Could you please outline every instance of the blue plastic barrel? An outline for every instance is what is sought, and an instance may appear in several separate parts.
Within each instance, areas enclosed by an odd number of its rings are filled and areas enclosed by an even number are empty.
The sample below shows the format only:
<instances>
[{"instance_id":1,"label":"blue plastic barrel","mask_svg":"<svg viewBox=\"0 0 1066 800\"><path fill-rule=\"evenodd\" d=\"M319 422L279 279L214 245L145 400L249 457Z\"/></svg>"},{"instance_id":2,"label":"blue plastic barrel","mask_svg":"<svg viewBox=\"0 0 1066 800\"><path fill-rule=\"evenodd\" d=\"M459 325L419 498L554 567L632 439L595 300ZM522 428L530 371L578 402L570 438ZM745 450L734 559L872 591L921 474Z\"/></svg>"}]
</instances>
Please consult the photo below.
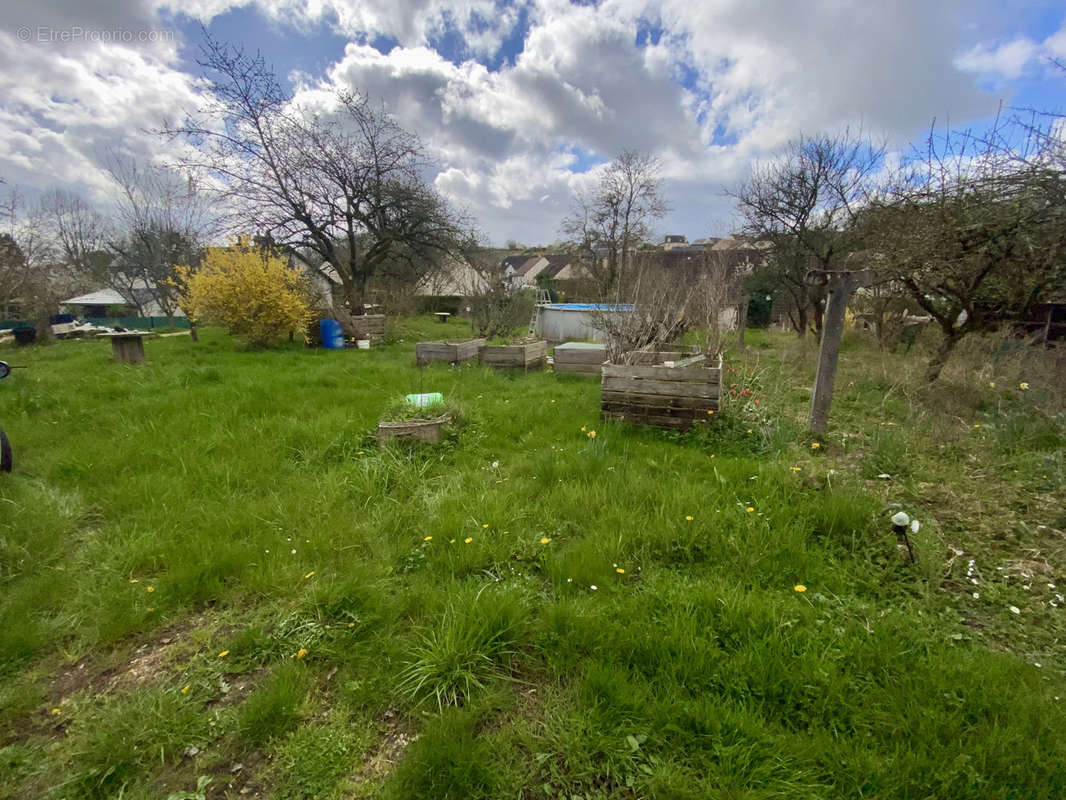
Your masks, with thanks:
<instances>
[{"instance_id":1,"label":"blue plastic barrel","mask_svg":"<svg viewBox=\"0 0 1066 800\"><path fill-rule=\"evenodd\" d=\"M322 347L329 349L344 349L344 337L340 323L334 319L323 319L320 323L320 328L322 343Z\"/></svg>"}]
</instances>

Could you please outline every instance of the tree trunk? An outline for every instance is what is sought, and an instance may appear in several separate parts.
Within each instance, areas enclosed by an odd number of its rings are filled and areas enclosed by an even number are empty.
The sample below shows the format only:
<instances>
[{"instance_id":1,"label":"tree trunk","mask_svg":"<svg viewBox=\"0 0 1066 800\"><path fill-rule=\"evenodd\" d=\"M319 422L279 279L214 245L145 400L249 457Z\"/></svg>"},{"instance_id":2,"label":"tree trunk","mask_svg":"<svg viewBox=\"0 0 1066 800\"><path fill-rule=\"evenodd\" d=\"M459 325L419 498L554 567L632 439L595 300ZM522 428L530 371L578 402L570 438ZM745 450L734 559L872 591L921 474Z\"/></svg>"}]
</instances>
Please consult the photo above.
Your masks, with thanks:
<instances>
[{"instance_id":1,"label":"tree trunk","mask_svg":"<svg viewBox=\"0 0 1066 800\"><path fill-rule=\"evenodd\" d=\"M925 377L928 383L933 383L938 379L953 350L961 337L955 331L953 327L943 331L944 335L943 340L928 365Z\"/></svg>"},{"instance_id":2,"label":"tree trunk","mask_svg":"<svg viewBox=\"0 0 1066 800\"><path fill-rule=\"evenodd\" d=\"M198 342L198 332L196 323L190 321L190 334L192 342Z\"/></svg>"}]
</instances>

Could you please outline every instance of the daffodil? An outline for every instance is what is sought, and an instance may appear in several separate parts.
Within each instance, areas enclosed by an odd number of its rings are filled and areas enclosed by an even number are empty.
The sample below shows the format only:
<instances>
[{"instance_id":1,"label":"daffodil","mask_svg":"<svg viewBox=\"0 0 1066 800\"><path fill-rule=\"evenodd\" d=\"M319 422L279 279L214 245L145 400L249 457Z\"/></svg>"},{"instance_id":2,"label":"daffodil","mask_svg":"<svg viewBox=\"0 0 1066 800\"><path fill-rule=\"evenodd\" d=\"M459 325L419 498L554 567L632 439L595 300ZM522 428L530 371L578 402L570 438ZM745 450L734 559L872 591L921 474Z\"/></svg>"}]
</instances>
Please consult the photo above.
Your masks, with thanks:
<instances>
[{"instance_id":1,"label":"daffodil","mask_svg":"<svg viewBox=\"0 0 1066 800\"><path fill-rule=\"evenodd\" d=\"M587 426L582 425L581 430L582 432L586 432L587 430Z\"/></svg>"},{"instance_id":2,"label":"daffodil","mask_svg":"<svg viewBox=\"0 0 1066 800\"><path fill-rule=\"evenodd\" d=\"M1024 391L1029 389L1029 383L1027 382L1022 382L1019 384L1019 388Z\"/></svg>"},{"instance_id":3,"label":"daffodil","mask_svg":"<svg viewBox=\"0 0 1066 800\"><path fill-rule=\"evenodd\" d=\"M587 433L588 438L592 439L596 438L596 432L595 430L591 430Z\"/></svg>"}]
</instances>

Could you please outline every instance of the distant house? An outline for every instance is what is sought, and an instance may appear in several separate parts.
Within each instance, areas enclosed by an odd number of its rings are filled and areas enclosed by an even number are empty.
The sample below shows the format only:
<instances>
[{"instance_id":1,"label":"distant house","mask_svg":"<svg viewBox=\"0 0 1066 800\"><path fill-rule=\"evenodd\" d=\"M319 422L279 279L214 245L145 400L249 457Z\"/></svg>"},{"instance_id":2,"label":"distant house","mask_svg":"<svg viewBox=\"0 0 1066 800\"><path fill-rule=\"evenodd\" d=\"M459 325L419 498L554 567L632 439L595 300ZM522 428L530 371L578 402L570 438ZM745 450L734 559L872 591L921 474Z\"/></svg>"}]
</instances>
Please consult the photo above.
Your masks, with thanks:
<instances>
[{"instance_id":1,"label":"distant house","mask_svg":"<svg viewBox=\"0 0 1066 800\"><path fill-rule=\"evenodd\" d=\"M129 314L150 317L167 316L158 299L155 284L143 279L134 279L131 288L121 291L111 288L106 288L60 301L59 305L75 315L85 318L101 318L109 316L108 311L118 307L124 307ZM175 309L173 316L183 317L184 313L179 309Z\"/></svg>"},{"instance_id":2,"label":"distant house","mask_svg":"<svg viewBox=\"0 0 1066 800\"><path fill-rule=\"evenodd\" d=\"M662 245L663 249L667 251L682 247L688 247L687 237L683 235L665 235Z\"/></svg>"},{"instance_id":3,"label":"distant house","mask_svg":"<svg viewBox=\"0 0 1066 800\"><path fill-rule=\"evenodd\" d=\"M528 257L517 267L509 264L505 269L505 275L513 288L532 288L537 285L536 278L543 270L549 266L549 259L543 256L537 255ZM508 273L507 269L512 270Z\"/></svg>"},{"instance_id":4,"label":"distant house","mask_svg":"<svg viewBox=\"0 0 1066 800\"><path fill-rule=\"evenodd\" d=\"M424 297L470 297L488 290L489 282L467 262L460 259L450 258L443 263L440 268L420 280L415 289L415 294Z\"/></svg>"}]
</instances>

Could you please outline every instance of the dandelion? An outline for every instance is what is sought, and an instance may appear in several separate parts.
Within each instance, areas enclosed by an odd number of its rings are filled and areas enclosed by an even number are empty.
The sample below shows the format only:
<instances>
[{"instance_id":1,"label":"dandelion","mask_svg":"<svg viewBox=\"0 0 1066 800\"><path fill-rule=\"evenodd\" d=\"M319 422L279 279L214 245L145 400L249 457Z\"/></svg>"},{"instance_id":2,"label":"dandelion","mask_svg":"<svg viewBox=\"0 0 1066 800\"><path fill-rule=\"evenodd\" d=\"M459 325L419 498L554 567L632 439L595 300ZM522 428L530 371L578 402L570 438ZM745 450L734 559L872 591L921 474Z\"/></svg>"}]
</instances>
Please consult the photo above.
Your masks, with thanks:
<instances>
[{"instance_id":1,"label":"dandelion","mask_svg":"<svg viewBox=\"0 0 1066 800\"><path fill-rule=\"evenodd\" d=\"M552 398L551 403L555 403L556 401L557 400L553 399Z\"/></svg>"},{"instance_id":2,"label":"dandelion","mask_svg":"<svg viewBox=\"0 0 1066 800\"><path fill-rule=\"evenodd\" d=\"M315 575L315 571L312 570L304 575L304 579L309 579Z\"/></svg>"},{"instance_id":3,"label":"dandelion","mask_svg":"<svg viewBox=\"0 0 1066 800\"><path fill-rule=\"evenodd\" d=\"M424 541L427 541L425 542L431 541L433 537L431 535L429 536L424 537Z\"/></svg>"},{"instance_id":4,"label":"dandelion","mask_svg":"<svg viewBox=\"0 0 1066 800\"><path fill-rule=\"evenodd\" d=\"M231 651L227 650L223 650L218 654L218 658L222 658L226 657L229 653Z\"/></svg>"},{"instance_id":5,"label":"dandelion","mask_svg":"<svg viewBox=\"0 0 1066 800\"><path fill-rule=\"evenodd\" d=\"M457 542L455 541L457 540L453 538L449 540L449 544Z\"/></svg>"},{"instance_id":6,"label":"dandelion","mask_svg":"<svg viewBox=\"0 0 1066 800\"><path fill-rule=\"evenodd\" d=\"M151 593L155 591L154 586L148 586L145 590L149 593Z\"/></svg>"},{"instance_id":7,"label":"dandelion","mask_svg":"<svg viewBox=\"0 0 1066 800\"><path fill-rule=\"evenodd\" d=\"M811 450L816 450L820 448L820 446L821 446L819 442L813 442L810 446Z\"/></svg>"},{"instance_id":8,"label":"dandelion","mask_svg":"<svg viewBox=\"0 0 1066 800\"><path fill-rule=\"evenodd\" d=\"M973 426L973 428L977 429L981 427L981 424L979 423L975 423Z\"/></svg>"},{"instance_id":9,"label":"dandelion","mask_svg":"<svg viewBox=\"0 0 1066 800\"><path fill-rule=\"evenodd\" d=\"M798 584L794 586L794 591L802 593L807 591L807 587L802 584Z\"/></svg>"},{"instance_id":10,"label":"dandelion","mask_svg":"<svg viewBox=\"0 0 1066 800\"><path fill-rule=\"evenodd\" d=\"M1019 388L1024 391L1025 391L1029 389L1029 383L1027 382L1022 382L1019 384Z\"/></svg>"},{"instance_id":11,"label":"dandelion","mask_svg":"<svg viewBox=\"0 0 1066 800\"><path fill-rule=\"evenodd\" d=\"M797 472L801 471L801 467L797 466L793 466L792 468L791 466L791 471L796 472Z\"/></svg>"},{"instance_id":12,"label":"dandelion","mask_svg":"<svg viewBox=\"0 0 1066 800\"><path fill-rule=\"evenodd\" d=\"M355 627L355 623L353 622L349 622L348 624L348 628L353 628Z\"/></svg>"},{"instance_id":13,"label":"dandelion","mask_svg":"<svg viewBox=\"0 0 1066 800\"><path fill-rule=\"evenodd\" d=\"M472 537L466 537L468 538L464 539L464 543L466 543L468 544L472 542Z\"/></svg>"},{"instance_id":14,"label":"dandelion","mask_svg":"<svg viewBox=\"0 0 1066 800\"><path fill-rule=\"evenodd\" d=\"M134 583L138 583L140 582L139 579L134 578L129 580L129 583L134 584Z\"/></svg>"},{"instance_id":15,"label":"dandelion","mask_svg":"<svg viewBox=\"0 0 1066 800\"><path fill-rule=\"evenodd\" d=\"M296 549L294 548L289 552L293 555L297 554L296 553Z\"/></svg>"},{"instance_id":16,"label":"dandelion","mask_svg":"<svg viewBox=\"0 0 1066 800\"><path fill-rule=\"evenodd\" d=\"M551 539L546 537L542 537L539 542L543 545L550 543Z\"/></svg>"},{"instance_id":17,"label":"dandelion","mask_svg":"<svg viewBox=\"0 0 1066 800\"><path fill-rule=\"evenodd\" d=\"M753 429L747 429L747 433L750 434L754 433L753 432Z\"/></svg>"},{"instance_id":18,"label":"dandelion","mask_svg":"<svg viewBox=\"0 0 1066 800\"><path fill-rule=\"evenodd\" d=\"M485 529L489 528L489 524L488 523L484 523L483 525L482 523L482 528Z\"/></svg>"},{"instance_id":19,"label":"dandelion","mask_svg":"<svg viewBox=\"0 0 1066 800\"><path fill-rule=\"evenodd\" d=\"M616 572L619 574L624 574L625 572L624 568L616 568Z\"/></svg>"},{"instance_id":20,"label":"dandelion","mask_svg":"<svg viewBox=\"0 0 1066 800\"><path fill-rule=\"evenodd\" d=\"M498 468L499 464L499 462L498 460L494 460L491 465L493 469Z\"/></svg>"},{"instance_id":21,"label":"dandelion","mask_svg":"<svg viewBox=\"0 0 1066 800\"><path fill-rule=\"evenodd\" d=\"M190 685L186 685L180 690L181 694L186 695L188 694L191 688L191 686Z\"/></svg>"},{"instance_id":22,"label":"dandelion","mask_svg":"<svg viewBox=\"0 0 1066 800\"><path fill-rule=\"evenodd\" d=\"M54 715L58 715L62 712L61 711L59 707L55 707L51 709L51 713Z\"/></svg>"},{"instance_id":23,"label":"dandelion","mask_svg":"<svg viewBox=\"0 0 1066 800\"><path fill-rule=\"evenodd\" d=\"M989 383L989 387L991 388L995 388L996 386L996 385L995 381L990 381Z\"/></svg>"},{"instance_id":24,"label":"dandelion","mask_svg":"<svg viewBox=\"0 0 1066 800\"><path fill-rule=\"evenodd\" d=\"M708 415L712 415L715 413L713 409L708 409L707 412Z\"/></svg>"},{"instance_id":25,"label":"dandelion","mask_svg":"<svg viewBox=\"0 0 1066 800\"><path fill-rule=\"evenodd\" d=\"M590 430L587 435L589 439L595 439L596 437L596 431L594 430Z\"/></svg>"},{"instance_id":26,"label":"dandelion","mask_svg":"<svg viewBox=\"0 0 1066 800\"><path fill-rule=\"evenodd\" d=\"M694 517L691 515L686 515L685 520L688 521L693 521Z\"/></svg>"},{"instance_id":27,"label":"dandelion","mask_svg":"<svg viewBox=\"0 0 1066 800\"><path fill-rule=\"evenodd\" d=\"M746 509L746 512L751 513L755 511L754 507L750 506L749 505Z\"/></svg>"},{"instance_id":28,"label":"dandelion","mask_svg":"<svg viewBox=\"0 0 1066 800\"><path fill-rule=\"evenodd\" d=\"M308 651L304 648L300 648L296 654L296 659L303 659L307 655Z\"/></svg>"}]
</instances>

